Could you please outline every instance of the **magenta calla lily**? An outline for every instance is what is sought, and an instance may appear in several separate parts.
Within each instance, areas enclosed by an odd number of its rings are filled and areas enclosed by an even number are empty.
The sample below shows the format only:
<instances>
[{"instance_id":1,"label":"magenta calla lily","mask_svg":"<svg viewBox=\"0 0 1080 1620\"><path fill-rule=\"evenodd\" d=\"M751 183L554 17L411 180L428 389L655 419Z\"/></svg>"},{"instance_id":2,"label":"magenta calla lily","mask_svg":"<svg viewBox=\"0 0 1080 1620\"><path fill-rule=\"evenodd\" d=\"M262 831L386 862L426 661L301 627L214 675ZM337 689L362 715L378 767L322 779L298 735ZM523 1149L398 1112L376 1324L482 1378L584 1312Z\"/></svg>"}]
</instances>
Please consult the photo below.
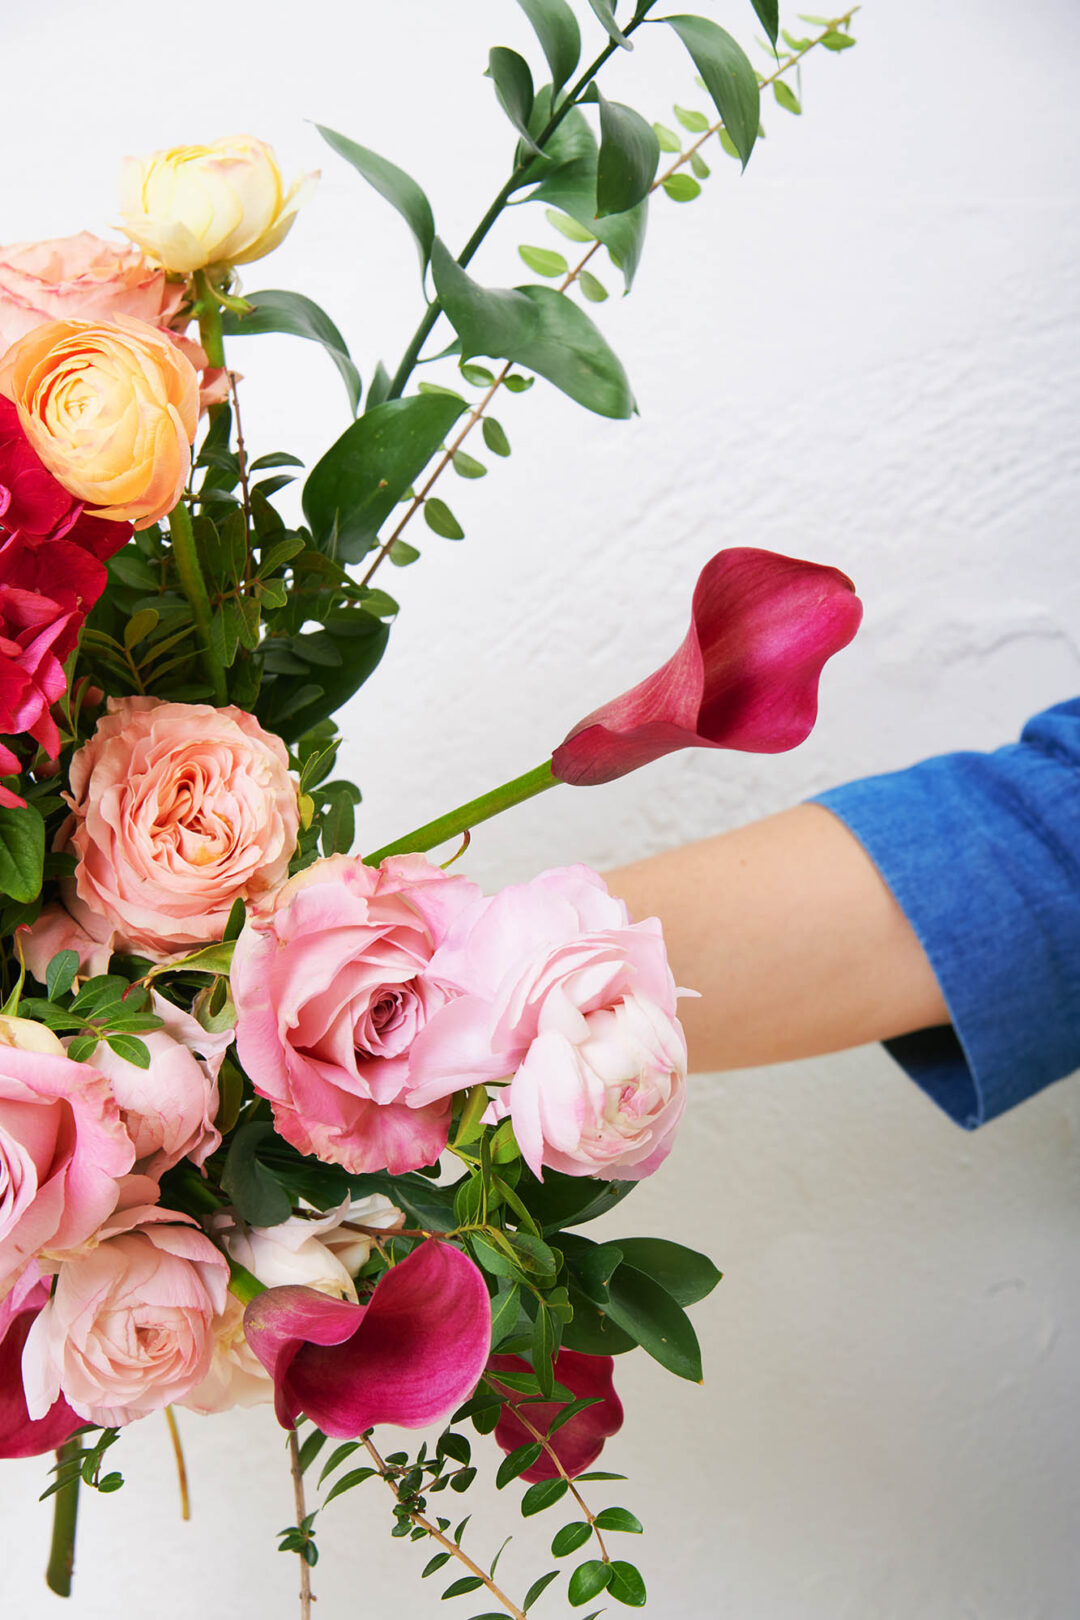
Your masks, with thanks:
<instances>
[{"instance_id":1,"label":"magenta calla lily","mask_svg":"<svg viewBox=\"0 0 1080 1620\"><path fill-rule=\"evenodd\" d=\"M850 580L837 569L751 548L734 548L717 553L703 569L694 592L690 628L675 656L633 689L593 712L576 725L553 755L552 770L557 779L575 785L595 785L615 779L667 753L687 747L711 747L761 753L785 752L804 740L816 722L818 682L826 660L849 643L858 629L863 609Z\"/></svg>"},{"instance_id":2,"label":"magenta calla lily","mask_svg":"<svg viewBox=\"0 0 1080 1620\"><path fill-rule=\"evenodd\" d=\"M550 1438L550 1443L565 1473L573 1478L596 1462L606 1440L623 1425L623 1408L612 1382L613 1358L563 1349L556 1356L553 1369L556 1381L570 1390L575 1398L592 1397L596 1403L572 1415ZM499 1383L498 1372L528 1373L532 1370L522 1358L512 1355L494 1355L488 1360L489 1379L507 1395L494 1432L498 1445L508 1453L535 1440L532 1429L546 1435L553 1419L568 1403L564 1401L538 1402L516 1395ZM546 1450L520 1477L527 1483L558 1477L560 1468ZM519 1406L532 1428L526 1428L518 1414Z\"/></svg>"},{"instance_id":3,"label":"magenta calla lily","mask_svg":"<svg viewBox=\"0 0 1080 1620\"><path fill-rule=\"evenodd\" d=\"M64 1443L84 1422L61 1396L41 1419L33 1420L29 1417L21 1367L24 1347L31 1326L48 1297L48 1284L36 1281L36 1267L22 1277L0 1305L0 1458L18 1458L36 1456L55 1449Z\"/></svg>"},{"instance_id":4,"label":"magenta calla lily","mask_svg":"<svg viewBox=\"0 0 1080 1620\"><path fill-rule=\"evenodd\" d=\"M258 1295L245 1310L244 1329L247 1342L275 1382L275 1410L282 1427L293 1428L302 1413L332 1438L353 1438L381 1422L416 1428L443 1417L471 1393L486 1364L491 1328L489 1296L481 1272L463 1252L438 1240L427 1240L380 1278L370 1299L358 1306L297 1285L272 1288Z\"/></svg>"}]
</instances>

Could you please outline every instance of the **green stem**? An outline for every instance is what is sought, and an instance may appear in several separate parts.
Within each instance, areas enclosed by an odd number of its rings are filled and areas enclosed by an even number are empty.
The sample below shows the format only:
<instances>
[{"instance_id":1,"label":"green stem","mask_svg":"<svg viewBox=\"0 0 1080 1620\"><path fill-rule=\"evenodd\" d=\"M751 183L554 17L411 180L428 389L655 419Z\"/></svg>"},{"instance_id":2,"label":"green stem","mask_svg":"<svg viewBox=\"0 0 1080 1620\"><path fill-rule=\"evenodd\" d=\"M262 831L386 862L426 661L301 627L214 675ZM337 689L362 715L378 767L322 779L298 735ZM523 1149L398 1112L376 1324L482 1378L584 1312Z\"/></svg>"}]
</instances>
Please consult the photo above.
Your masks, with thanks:
<instances>
[{"instance_id":1,"label":"green stem","mask_svg":"<svg viewBox=\"0 0 1080 1620\"><path fill-rule=\"evenodd\" d=\"M195 277L196 306L201 344L211 367L224 367L225 363L221 308L220 303L205 271L198 271Z\"/></svg>"},{"instance_id":2,"label":"green stem","mask_svg":"<svg viewBox=\"0 0 1080 1620\"><path fill-rule=\"evenodd\" d=\"M211 609L197 554L190 513L182 501L169 516L170 533L174 557L182 588L191 607L197 629L204 643L208 669L214 690L215 703L220 706L227 704L228 699L224 668L213 651L210 637L211 625Z\"/></svg>"},{"instance_id":3,"label":"green stem","mask_svg":"<svg viewBox=\"0 0 1080 1620\"><path fill-rule=\"evenodd\" d=\"M420 827L401 838L364 857L366 864L375 865L389 856L415 852L425 852L450 839L466 832L476 825L558 784L560 779L553 775L550 760L528 772Z\"/></svg>"},{"instance_id":4,"label":"green stem","mask_svg":"<svg viewBox=\"0 0 1080 1620\"><path fill-rule=\"evenodd\" d=\"M531 152L516 165L511 175L492 202L456 261L463 268L468 265L513 193L522 183L522 175L536 159ZM441 311L441 303L436 297L428 306L392 380L387 399L400 397L415 367L421 350ZM536 145L542 149L603 65L619 46L616 41L610 41L567 93L536 139ZM624 31L628 38L646 19L643 11L629 23Z\"/></svg>"},{"instance_id":5,"label":"green stem","mask_svg":"<svg viewBox=\"0 0 1080 1620\"><path fill-rule=\"evenodd\" d=\"M69 1597L71 1593L75 1551L75 1540L80 1483L80 1477L77 1473L73 1480L55 1493L53 1529L48 1563L46 1571L46 1583L53 1592L62 1597ZM57 1451L58 1464L68 1463L82 1455L81 1440L73 1439L64 1443Z\"/></svg>"}]
</instances>

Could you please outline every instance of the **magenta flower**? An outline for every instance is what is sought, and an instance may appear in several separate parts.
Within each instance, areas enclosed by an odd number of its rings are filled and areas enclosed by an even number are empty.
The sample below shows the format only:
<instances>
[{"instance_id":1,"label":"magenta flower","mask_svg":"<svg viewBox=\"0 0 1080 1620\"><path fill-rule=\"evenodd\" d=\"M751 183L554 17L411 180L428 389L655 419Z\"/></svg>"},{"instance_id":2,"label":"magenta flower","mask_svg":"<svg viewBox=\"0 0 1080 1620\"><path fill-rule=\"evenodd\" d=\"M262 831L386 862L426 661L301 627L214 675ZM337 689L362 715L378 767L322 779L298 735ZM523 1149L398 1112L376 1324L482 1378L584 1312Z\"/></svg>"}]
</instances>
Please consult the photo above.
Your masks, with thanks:
<instances>
[{"instance_id":1,"label":"magenta flower","mask_svg":"<svg viewBox=\"0 0 1080 1620\"><path fill-rule=\"evenodd\" d=\"M555 1380L570 1390L575 1398L598 1397L598 1403L583 1409L562 1425L549 1441L565 1472L572 1478L593 1465L602 1451L605 1439L616 1433L623 1423L623 1408L612 1383L613 1358L562 1349L554 1359ZM545 1435L554 1417L569 1403L563 1401L537 1402L511 1392L497 1380L499 1371L527 1373L532 1370L522 1358L512 1355L494 1355L488 1360L489 1378L507 1397L494 1432L497 1443L507 1453L536 1440L532 1428ZM560 1471L551 1455L545 1450L537 1461L520 1476L525 1483L558 1477ZM518 1413L518 1405L532 1427L527 1429Z\"/></svg>"},{"instance_id":2,"label":"magenta flower","mask_svg":"<svg viewBox=\"0 0 1080 1620\"><path fill-rule=\"evenodd\" d=\"M463 1252L434 1238L423 1243L380 1278L371 1297L359 1306L302 1286L274 1287L257 1296L245 1310L244 1329L248 1344L275 1381L275 1412L282 1427L293 1428L302 1413L332 1438L353 1438L381 1422L416 1428L443 1417L471 1393L484 1368L490 1344L490 1300L481 1272Z\"/></svg>"},{"instance_id":3,"label":"magenta flower","mask_svg":"<svg viewBox=\"0 0 1080 1620\"><path fill-rule=\"evenodd\" d=\"M49 1296L49 1284L38 1279L37 1269L31 1265L0 1304L0 1458L31 1457L56 1449L85 1421L72 1411L63 1397L57 1398L45 1416L35 1421L29 1418L21 1368L23 1350L30 1328Z\"/></svg>"},{"instance_id":4,"label":"magenta flower","mask_svg":"<svg viewBox=\"0 0 1080 1620\"><path fill-rule=\"evenodd\" d=\"M818 682L826 659L852 641L863 612L851 581L839 570L752 548L733 548L718 553L703 569L694 592L690 628L680 648L668 662L627 693L596 710L577 725L554 753L551 769L560 780L575 785L594 785L615 779L667 753L687 747L713 747L760 753L784 752L804 740L816 722Z\"/></svg>"}]
</instances>

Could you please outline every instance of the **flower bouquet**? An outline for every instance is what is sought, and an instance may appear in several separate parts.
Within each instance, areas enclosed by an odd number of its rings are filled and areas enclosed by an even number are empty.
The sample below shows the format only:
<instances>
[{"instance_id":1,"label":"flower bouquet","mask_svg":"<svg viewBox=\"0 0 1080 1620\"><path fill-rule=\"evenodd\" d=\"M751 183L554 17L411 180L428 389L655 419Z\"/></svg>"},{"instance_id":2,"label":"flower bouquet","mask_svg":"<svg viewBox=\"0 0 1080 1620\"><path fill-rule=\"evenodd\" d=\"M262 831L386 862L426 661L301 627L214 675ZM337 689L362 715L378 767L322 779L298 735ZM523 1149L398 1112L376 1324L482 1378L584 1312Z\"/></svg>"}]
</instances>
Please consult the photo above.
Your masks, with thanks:
<instances>
[{"instance_id":1,"label":"flower bouquet","mask_svg":"<svg viewBox=\"0 0 1080 1620\"><path fill-rule=\"evenodd\" d=\"M608 296L593 263L603 249L630 290L654 193L685 203L701 194L708 141L746 167L758 135L762 85L791 114L802 58L851 46L850 14L780 35L775 0L751 0L769 48L762 73L712 19L592 0L585 20L564 0L518 0L537 37L536 61L496 46L487 68L515 141L508 179L461 253L442 243L425 192L388 159L327 128L326 142L398 211L420 250L422 319L395 372L377 364L367 390L334 322L301 293L241 289L237 269L269 254L290 229L316 177L285 186L272 150L248 136L126 160L120 192L124 246L84 235L5 250L0 275L0 859L0 1457L55 1453L50 1587L70 1592L79 1489L119 1490L113 1451L130 1422L163 1412L183 1471L176 1408L204 1414L266 1402L286 1432L297 1506L280 1548L298 1556L306 1615L321 1507L375 1478L389 1494L393 1535L425 1543L425 1577L449 1567L445 1598L482 1592L487 1612L522 1617L567 1567L569 1604L645 1604L645 1582L611 1538L641 1531L630 1509L594 1503L595 1462L622 1419L613 1358L639 1347L679 1378L701 1380L701 1352L687 1312L720 1278L707 1255L647 1236L596 1243L581 1231L663 1164L684 1109L687 1050L659 922L633 919L594 871L566 866L486 896L458 865L474 827L543 790L607 782L684 746L775 752L797 745L813 726L821 668L855 634L861 610L850 581L834 568L744 547L718 553L697 580L686 638L634 689L590 712L538 767L366 855L353 854L358 787L335 775L337 712L377 669L398 607L374 575L418 558L405 532L417 517L447 540L463 534L436 482L487 470L463 443L478 427L493 458L511 449L489 406L544 379L590 411L618 419L636 408L626 373L583 304ZM322 344L346 386L351 422L292 493L298 458L245 443L229 337L286 332ZM522 1515L569 1507L551 1543L555 1567L514 1598L451 1508L484 1464L466 1430L493 1439L497 1486L523 1482ZM649 23L675 31L713 110L676 109L688 141L602 93L603 65ZM529 246L519 251L539 282L493 290L468 267L509 203L537 205L581 257ZM381 1426L430 1430L418 1449L390 1450Z\"/></svg>"}]
</instances>

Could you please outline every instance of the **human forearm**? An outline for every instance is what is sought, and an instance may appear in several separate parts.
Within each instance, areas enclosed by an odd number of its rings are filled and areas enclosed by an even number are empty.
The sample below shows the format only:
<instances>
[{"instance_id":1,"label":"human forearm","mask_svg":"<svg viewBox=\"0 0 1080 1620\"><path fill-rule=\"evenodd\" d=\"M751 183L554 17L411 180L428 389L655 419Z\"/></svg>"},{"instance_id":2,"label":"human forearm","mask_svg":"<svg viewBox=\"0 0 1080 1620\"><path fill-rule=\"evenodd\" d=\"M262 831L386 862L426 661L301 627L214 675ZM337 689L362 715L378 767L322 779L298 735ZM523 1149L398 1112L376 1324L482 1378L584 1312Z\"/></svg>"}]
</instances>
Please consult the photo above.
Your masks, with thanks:
<instances>
[{"instance_id":1,"label":"human forearm","mask_svg":"<svg viewBox=\"0 0 1080 1620\"><path fill-rule=\"evenodd\" d=\"M679 1003L694 1070L703 1071L743 1067L829 1052L948 1022L949 1013L923 948L871 860L844 824L821 806L808 804L704 841L679 848L608 874L609 888L626 900L634 917L658 916L663 924L676 981L703 994Z\"/></svg>"}]
</instances>

